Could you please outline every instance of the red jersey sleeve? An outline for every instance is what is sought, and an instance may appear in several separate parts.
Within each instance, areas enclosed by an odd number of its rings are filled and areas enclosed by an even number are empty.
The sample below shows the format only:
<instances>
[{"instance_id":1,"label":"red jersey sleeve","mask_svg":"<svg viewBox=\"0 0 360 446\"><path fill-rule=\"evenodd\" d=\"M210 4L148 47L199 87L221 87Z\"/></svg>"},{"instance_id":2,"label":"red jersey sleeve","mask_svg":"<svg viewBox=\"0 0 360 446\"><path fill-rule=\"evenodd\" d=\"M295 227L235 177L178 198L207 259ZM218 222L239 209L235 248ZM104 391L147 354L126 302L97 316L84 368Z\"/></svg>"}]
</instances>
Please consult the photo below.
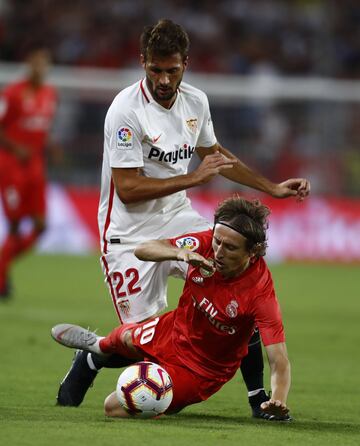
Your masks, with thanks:
<instances>
[{"instance_id":1,"label":"red jersey sleeve","mask_svg":"<svg viewBox=\"0 0 360 446\"><path fill-rule=\"evenodd\" d=\"M0 124L6 126L11 120L15 118L15 100L13 92L13 88L7 87L1 92L0 97Z\"/></svg>"},{"instance_id":2,"label":"red jersey sleeve","mask_svg":"<svg viewBox=\"0 0 360 446\"><path fill-rule=\"evenodd\" d=\"M195 251L200 254L204 254L208 249L211 245L212 235L212 231L211 229L201 232L187 234L183 235L173 238L169 239L169 240L172 245L182 249L186 249L190 251Z\"/></svg>"},{"instance_id":3,"label":"red jersey sleeve","mask_svg":"<svg viewBox=\"0 0 360 446\"><path fill-rule=\"evenodd\" d=\"M280 306L275 294L275 292L271 281L262 294L258 295L255 302L254 313L256 324L259 329L264 346L278 343L285 342L285 336L281 313Z\"/></svg>"}]
</instances>

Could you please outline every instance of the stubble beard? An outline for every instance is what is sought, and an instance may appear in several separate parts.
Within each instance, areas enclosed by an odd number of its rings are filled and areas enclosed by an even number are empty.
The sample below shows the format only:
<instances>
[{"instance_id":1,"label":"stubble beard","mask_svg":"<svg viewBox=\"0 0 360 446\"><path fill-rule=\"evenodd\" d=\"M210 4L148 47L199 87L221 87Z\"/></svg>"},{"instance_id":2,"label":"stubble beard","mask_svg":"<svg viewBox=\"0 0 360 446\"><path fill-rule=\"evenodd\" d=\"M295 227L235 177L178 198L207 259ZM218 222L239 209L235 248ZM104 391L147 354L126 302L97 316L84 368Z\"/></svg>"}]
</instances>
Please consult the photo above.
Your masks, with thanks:
<instances>
[{"instance_id":1,"label":"stubble beard","mask_svg":"<svg viewBox=\"0 0 360 446\"><path fill-rule=\"evenodd\" d=\"M153 89L152 84L152 83L149 77L147 77L148 85L151 93L153 97L156 101L170 101L171 99L175 99L179 87L181 83L182 79L178 82L174 90L173 89L169 90L169 93L165 95L158 95L157 90L158 89Z\"/></svg>"}]
</instances>

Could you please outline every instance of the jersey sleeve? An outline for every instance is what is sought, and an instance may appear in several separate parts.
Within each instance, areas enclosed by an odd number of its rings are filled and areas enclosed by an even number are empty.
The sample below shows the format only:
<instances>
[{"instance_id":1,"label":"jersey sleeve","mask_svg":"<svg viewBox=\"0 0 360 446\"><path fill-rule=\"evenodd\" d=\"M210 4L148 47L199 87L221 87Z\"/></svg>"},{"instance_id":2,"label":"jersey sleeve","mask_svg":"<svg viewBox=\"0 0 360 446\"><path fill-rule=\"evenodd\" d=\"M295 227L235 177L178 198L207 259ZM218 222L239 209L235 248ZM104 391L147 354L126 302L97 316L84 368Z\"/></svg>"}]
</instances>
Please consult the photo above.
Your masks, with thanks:
<instances>
[{"instance_id":1,"label":"jersey sleeve","mask_svg":"<svg viewBox=\"0 0 360 446\"><path fill-rule=\"evenodd\" d=\"M14 115L15 111L14 107L13 106L13 101L12 97L11 90L10 88L5 88L0 94L0 124L5 125L12 120L12 116Z\"/></svg>"},{"instance_id":2,"label":"jersey sleeve","mask_svg":"<svg viewBox=\"0 0 360 446\"><path fill-rule=\"evenodd\" d=\"M196 147L212 147L217 141L214 131L208 100L206 95L204 94L203 98L204 114L203 120L199 135L196 143Z\"/></svg>"},{"instance_id":3,"label":"jersey sleeve","mask_svg":"<svg viewBox=\"0 0 360 446\"><path fill-rule=\"evenodd\" d=\"M271 283L263 294L257 297L254 311L256 324L259 329L264 346L285 342L285 336L281 313L280 306L275 294L275 292L272 284Z\"/></svg>"},{"instance_id":4,"label":"jersey sleeve","mask_svg":"<svg viewBox=\"0 0 360 446\"><path fill-rule=\"evenodd\" d=\"M143 158L143 151L141 142L142 138L140 125L138 124L136 115L130 110L126 106L121 110L121 103L113 103L108 112L105 122L105 129L104 136L105 146L109 151L110 167L123 168L141 167L144 165Z\"/></svg>"},{"instance_id":5,"label":"jersey sleeve","mask_svg":"<svg viewBox=\"0 0 360 446\"><path fill-rule=\"evenodd\" d=\"M170 243L174 246L182 249L186 249L190 251L195 251L201 254L205 253L208 248L211 244L212 234L211 230L201 232L193 233L183 235L170 239L169 238Z\"/></svg>"}]
</instances>

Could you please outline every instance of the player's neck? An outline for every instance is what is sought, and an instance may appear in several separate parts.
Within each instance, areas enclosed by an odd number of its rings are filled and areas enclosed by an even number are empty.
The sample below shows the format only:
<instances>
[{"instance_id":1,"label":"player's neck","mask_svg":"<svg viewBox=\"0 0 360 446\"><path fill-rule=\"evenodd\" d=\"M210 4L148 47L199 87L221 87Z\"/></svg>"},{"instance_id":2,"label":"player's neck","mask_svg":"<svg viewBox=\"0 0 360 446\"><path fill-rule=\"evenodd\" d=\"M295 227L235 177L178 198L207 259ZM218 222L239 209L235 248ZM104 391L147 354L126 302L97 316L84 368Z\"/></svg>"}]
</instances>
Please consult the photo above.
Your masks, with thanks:
<instances>
[{"instance_id":1,"label":"player's neck","mask_svg":"<svg viewBox=\"0 0 360 446\"><path fill-rule=\"evenodd\" d=\"M147 88L152 97L154 101L163 107L167 109L169 109L172 107L176 100L178 93L177 89L175 93L170 99L166 99L162 100L157 97L156 96L153 92L148 78L146 78L146 82Z\"/></svg>"},{"instance_id":2,"label":"player's neck","mask_svg":"<svg viewBox=\"0 0 360 446\"><path fill-rule=\"evenodd\" d=\"M173 105L174 104L177 97L177 91L172 98L168 100L161 100L154 98L155 102L156 102L163 107L167 109L170 109Z\"/></svg>"},{"instance_id":3,"label":"player's neck","mask_svg":"<svg viewBox=\"0 0 360 446\"><path fill-rule=\"evenodd\" d=\"M36 90L40 89L43 85L43 79L37 78L38 77L33 77L29 76L28 78L28 82L30 89L35 90Z\"/></svg>"},{"instance_id":4,"label":"player's neck","mask_svg":"<svg viewBox=\"0 0 360 446\"><path fill-rule=\"evenodd\" d=\"M228 274L222 274L225 279L231 279L240 277L249 267L250 265L250 261L247 261L245 264L241 265L241 267L237 270Z\"/></svg>"}]
</instances>

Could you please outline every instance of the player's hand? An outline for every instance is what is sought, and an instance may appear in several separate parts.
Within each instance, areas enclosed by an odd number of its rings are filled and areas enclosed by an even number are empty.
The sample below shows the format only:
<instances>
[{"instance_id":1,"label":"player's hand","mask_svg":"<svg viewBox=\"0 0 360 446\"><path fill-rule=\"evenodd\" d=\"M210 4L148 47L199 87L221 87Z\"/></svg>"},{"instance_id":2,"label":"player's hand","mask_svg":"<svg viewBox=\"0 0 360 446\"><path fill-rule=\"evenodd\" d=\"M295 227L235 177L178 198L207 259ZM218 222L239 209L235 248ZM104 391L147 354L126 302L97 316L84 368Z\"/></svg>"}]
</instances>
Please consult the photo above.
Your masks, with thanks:
<instances>
[{"instance_id":1,"label":"player's hand","mask_svg":"<svg viewBox=\"0 0 360 446\"><path fill-rule=\"evenodd\" d=\"M205 156L198 168L191 173L194 179L196 185L205 184L209 182L212 178L219 174L224 170L232 168L236 162L236 160L227 158L219 152L215 152L215 153Z\"/></svg>"},{"instance_id":2,"label":"player's hand","mask_svg":"<svg viewBox=\"0 0 360 446\"><path fill-rule=\"evenodd\" d=\"M289 179L281 183L277 184L272 193L273 196L277 198L286 198L292 196L296 197L298 201L303 201L310 193L310 182L303 178L296 178L294 179Z\"/></svg>"},{"instance_id":3,"label":"player's hand","mask_svg":"<svg viewBox=\"0 0 360 446\"><path fill-rule=\"evenodd\" d=\"M285 404L278 400L275 400L271 399L267 401L262 403L260 407L263 412L270 416L274 416L275 419L279 419L286 418L289 413L289 409Z\"/></svg>"},{"instance_id":4,"label":"player's hand","mask_svg":"<svg viewBox=\"0 0 360 446\"><path fill-rule=\"evenodd\" d=\"M198 253L189 251L185 249L181 249L178 254L178 260L184 261L185 262L195 267L199 267L204 269L205 270L210 273L213 273L215 270L214 263L210 260L206 259Z\"/></svg>"}]
</instances>

